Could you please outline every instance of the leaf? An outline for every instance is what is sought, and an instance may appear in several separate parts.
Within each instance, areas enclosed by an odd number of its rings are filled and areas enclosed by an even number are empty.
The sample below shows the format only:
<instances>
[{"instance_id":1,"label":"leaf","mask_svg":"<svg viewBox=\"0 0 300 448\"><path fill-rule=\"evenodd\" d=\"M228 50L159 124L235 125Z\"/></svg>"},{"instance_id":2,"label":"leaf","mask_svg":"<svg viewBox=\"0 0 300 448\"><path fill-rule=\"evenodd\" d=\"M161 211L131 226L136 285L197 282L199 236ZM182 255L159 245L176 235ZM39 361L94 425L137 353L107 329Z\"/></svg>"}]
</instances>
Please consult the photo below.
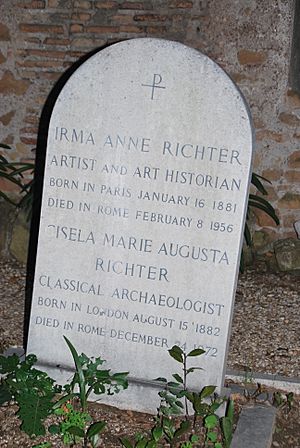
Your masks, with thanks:
<instances>
[{"instance_id":1,"label":"leaf","mask_svg":"<svg viewBox=\"0 0 300 448\"><path fill-rule=\"evenodd\" d=\"M13 356L6 357L1 355L0 358L0 374L6 374L15 371L20 361L18 356L15 354L11 355Z\"/></svg>"},{"instance_id":2,"label":"leaf","mask_svg":"<svg viewBox=\"0 0 300 448\"><path fill-rule=\"evenodd\" d=\"M155 427L154 427L151 432L153 439L157 442L163 435L163 428L159 426Z\"/></svg>"},{"instance_id":3,"label":"leaf","mask_svg":"<svg viewBox=\"0 0 300 448\"><path fill-rule=\"evenodd\" d=\"M211 432L211 431L207 433L207 437L211 442L215 443L217 440L217 434L215 432Z\"/></svg>"},{"instance_id":4,"label":"leaf","mask_svg":"<svg viewBox=\"0 0 300 448\"><path fill-rule=\"evenodd\" d=\"M90 426L87 431L87 437L90 438L96 435L101 433L104 429L106 425L106 422L104 421L99 421L90 425Z\"/></svg>"},{"instance_id":5,"label":"leaf","mask_svg":"<svg viewBox=\"0 0 300 448\"><path fill-rule=\"evenodd\" d=\"M147 444L147 440L144 438L143 438L137 442L136 447L137 448L145 448Z\"/></svg>"},{"instance_id":6,"label":"leaf","mask_svg":"<svg viewBox=\"0 0 300 448\"><path fill-rule=\"evenodd\" d=\"M183 384L183 380L181 376L180 375L176 373L177 374L174 374L172 375L174 379L178 381L179 383Z\"/></svg>"},{"instance_id":7,"label":"leaf","mask_svg":"<svg viewBox=\"0 0 300 448\"><path fill-rule=\"evenodd\" d=\"M59 408L68 401L73 399L73 398L78 395L74 393L70 393L70 394L64 396L56 402L54 403L53 408L54 410Z\"/></svg>"},{"instance_id":8,"label":"leaf","mask_svg":"<svg viewBox=\"0 0 300 448\"><path fill-rule=\"evenodd\" d=\"M246 223L245 222L244 235L247 246L251 246L252 240L251 235L248 224Z\"/></svg>"},{"instance_id":9,"label":"leaf","mask_svg":"<svg viewBox=\"0 0 300 448\"><path fill-rule=\"evenodd\" d=\"M231 419L230 419L227 417L223 417L220 422L223 439L225 448L229 448L230 446L233 434L233 428Z\"/></svg>"},{"instance_id":10,"label":"leaf","mask_svg":"<svg viewBox=\"0 0 300 448\"><path fill-rule=\"evenodd\" d=\"M264 187L260 179L270 184L272 183L267 179L253 172L252 175L251 179L251 183L256 187L258 191L264 195L267 195L268 193Z\"/></svg>"},{"instance_id":11,"label":"leaf","mask_svg":"<svg viewBox=\"0 0 300 448\"><path fill-rule=\"evenodd\" d=\"M122 444L125 448L133 448L133 446L130 441L126 438L120 438L120 440Z\"/></svg>"},{"instance_id":12,"label":"leaf","mask_svg":"<svg viewBox=\"0 0 300 448\"><path fill-rule=\"evenodd\" d=\"M226 414L226 418L227 417L232 421L233 421L234 415L234 404L233 400L229 400L227 404Z\"/></svg>"},{"instance_id":13,"label":"leaf","mask_svg":"<svg viewBox=\"0 0 300 448\"><path fill-rule=\"evenodd\" d=\"M0 142L0 147L4 148L5 149L11 149L11 147L5 144L1 143Z\"/></svg>"},{"instance_id":14,"label":"leaf","mask_svg":"<svg viewBox=\"0 0 300 448\"><path fill-rule=\"evenodd\" d=\"M45 434L45 428L43 424L43 420L48 416L52 407L52 394L48 394L44 396L38 396L34 395L30 392L24 393L16 397L19 407L17 414L20 418L22 420L21 429L31 436L35 435L36 436Z\"/></svg>"},{"instance_id":15,"label":"leaf","mask_svg":"<svg viewBox=\"0 0 300 448\"><path fill-rule=\"evenodd\" d=\"M81 405L84 411L86 408L86 398L85 391L86 385L85 378L81 363L80 362L79 356L75 348L69 340L69 339L64 336L63 336L72 354L78 376L78 382L80 393L80 397Z\"/></svg>"},{"instance_id":16,"label":"leaf","mask_svg":"<svg viewBox=\"0 0 300 448\"><path fill-rule=\"evenodd\" d=\"M2 382L0 385L0 406L7 402L8 402L12 399L12 395L8 386L5 382Z\"/></svg>"},{"instance_id":17,"label":"leaf","mask_svg":"<svg viewBox=\"0 0 300 448\"><path fill-rule=\"evenodd\" d=\"M178 346L174 345L168 352L169 352L170 356L178 362L183 363L183 353L182 349Z\"/></svg>"},{"instance_id":18,"label":"leaf","mask_svg":"<svg viewBox=\"0 0 300 448\"><path fill-rule=\"evenodd\" d=\"M208 385L210 386L206 386L201 390L200 395L200 397L203 399L211 395L215 392L216 386Z\"/></svg>"},{"instance_id":19,"label":"leaf","mask_svg":"<svg viewBox=\"0 0 300 448\"><path fill-rule=\"evenodd\" d=\"M163 382L163 383L167 383L167 379L162 377L157 377L159 378L154 379L154 381Z\"/></svg>"},{"instance_id":20,"label":"leaf","mask_svg":"<svg viewBox=\"0 0 300 448\"><path fill-rule=\"evenodd\" d=\"M191 425L191 422L187 420L183 420L185 421L181 422L180 427L175 431L174 436L175 438L179 437L188 431Z\"/></svg>"},{"instance_id":21,"label":"leaf","mask_svg":"<svg viewBox=\"0 0 300 448\"><path fill-rule=\"evenodd\" d=\"M59 425L57 425L53 424L49 426L48 430L50 434L55 435L53 434L58 434L60 433L60 429Z\"/></svg>"},{"instance_id":22,"label":"leaf","mask_svg":"<svg viewBox=\"0 0 300 448\"><path fill-rule=\"evenodd\" d=\"M249 198L248 206L254 207L264 211L267 215L271 217L278 226L279 224L279 218L278 218L274 209L269 202L258 196L249 195L250 200Z\"/></svg>"},{"instance_id":23,"label":"leaf","mask_svg":"<svg viewBox=\"0 0 300 448\"><path fill-rule=\"evenodd\" d=\"M196 370L203 370L203 368L199 367L192 367L188 369L187 369L186 373L188 374L195 371Z\"/></svg>"},{"instance_id":24,"label":"leaf","mask_svg":"<svg viewBox=\"0 0 300 448\"><path fill-rule=\"evenodd\" d=\"M218 422L218 419L216 415L207 415L204 420L205 426L206 428L211 429L215 428Z\"/></svg>"},{"instance_id":25,"label":"leaf","mask_svg":"<svg viewBox=\"0 0 300 448\"><path fill-rule=\"evenodd\" d=\"M187 355L189 357L199 356L205 353L205 350L198 348L199 349L195 349L189 352Z\"/></svg>"},{"instance_id":26,"label":"leaf","mask_svg":"<svg viewBox=\"0 0 300 448\"><path fill-rule=\"evenodd\" d=\"M66 432L67 432L74 436L81 437L79 438L84 438L85 436L84 430L83 429L78 427L79 426L72 426L68 428L67 427Z\"/></svg>"}]
</instances>

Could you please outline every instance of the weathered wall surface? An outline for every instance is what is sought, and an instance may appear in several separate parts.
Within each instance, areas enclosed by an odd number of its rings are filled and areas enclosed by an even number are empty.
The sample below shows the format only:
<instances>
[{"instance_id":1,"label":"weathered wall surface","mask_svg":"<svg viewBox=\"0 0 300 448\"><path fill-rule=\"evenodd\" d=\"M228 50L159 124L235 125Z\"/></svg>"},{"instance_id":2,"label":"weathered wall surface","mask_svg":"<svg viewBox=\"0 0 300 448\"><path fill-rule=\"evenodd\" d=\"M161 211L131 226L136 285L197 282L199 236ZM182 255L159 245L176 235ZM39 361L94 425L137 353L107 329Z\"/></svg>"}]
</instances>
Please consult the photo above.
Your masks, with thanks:
<instances>
[{"instance_id":1,"label":"weathered wall surface","mask_svg":"<svg viewBox=\"0 0 300 448\"><path fill-rule=\"evenodd\" d=\"M200 50L212 58L226 70L240 87L248 102L253 116L257 139L254 171L272 180L272 186L268 187L269 197L281 220L281 225L277 228L270 218L258 212L257 229L263 228L264 238L257 238L257 244L263 244L270 238L275 240L291 236L296 237L293 224L300 216L300 97L289 89L288 80L293 19L293 0L173 0L22 0L1 0L0 5L0 142L10 144L13 149L4 153L11 159L24 161L32 158L31 149L35 147L38 123L42 108L49 93L55 82L68 67L82 55L99 46L126 38L143 37L158 37L176 40ZM10 191L13 187L0 180L0 188ZM6 242L0 249L8 251Z\"/></svg>"}]
</instances>

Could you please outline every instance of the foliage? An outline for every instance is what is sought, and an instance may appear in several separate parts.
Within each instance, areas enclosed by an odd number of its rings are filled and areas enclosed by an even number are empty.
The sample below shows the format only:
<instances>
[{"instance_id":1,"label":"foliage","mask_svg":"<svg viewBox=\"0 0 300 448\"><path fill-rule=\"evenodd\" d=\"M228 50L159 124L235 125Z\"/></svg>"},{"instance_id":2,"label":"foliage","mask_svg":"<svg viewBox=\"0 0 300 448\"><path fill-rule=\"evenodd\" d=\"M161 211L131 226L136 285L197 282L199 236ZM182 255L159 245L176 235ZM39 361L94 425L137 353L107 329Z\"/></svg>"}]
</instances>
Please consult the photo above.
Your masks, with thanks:
<instances>
[{"instance_id":1,"label":"foliage","mask_svg":"<svg viewBox=\"0 0 300 448\"><path fill-rule=\"evenodd\" d=\"M80 400L80 404L82 411L86 411L89 396L93 393L96 395L106 394L111 395L120 392L121 389L126 389L128 386L128 382L127 378L128 372L123 372L112 374L110 370L98 369L105 361L100 358L90 358L83 353L80 356L70 341L65 337L64 337L73 357L76 370L70 384L66 384L64 387L65 395L57 402L55 406L58 407L70 400L77 398ZM79 392L76 391L78 386Z\"/></svg>"},{"instance_id":2,"label":"foliage","mask_svg":"<svg viewBox=\"0 0 300 448\"><path fill-rule=\"evenodd\" d=\"M269 402L272 405L278 408L282 408L288 411L287 412L291 411L292 405L294 400L294 396L293 392L283 393L279 391L275 391L271 394L269 394L267 388L260 383L257 383L254 388L249 388L249 384L245 384L244 395L247 400L256 402L259 399L261 402L263 396L263 401ZM250 385L251 386L255 385L252 382Z\"/></svg>"},{"instance_id":3,"label":"foliage","mask_svg":"<svg viewBox=\"0 0 300 448\"><path fill-rule=\"evenodd\" d=\"M20 418L22 422L21 429L31 436L36 435L45 435L45 428L43 424L44 419L52 412L53 402L55 395L61 390L60 386L54 385L54 380L49 377L46 373L32 367L37 361L36 355L28 355L25 360L20 362L17 354L9 357L0 356L0 373L5 376L1 380L0 393L2 399L0 404L13 399L17 402L19 408L17 414Z\"/></svg>"},{"instance_id":4,"label":"foliage","mask_svg":"<svg viewBox=\"0 0 300 448\"><path fill-rule=\"evenodd\" d=\"M64 338L71 352L76 370L70 384L64 385L64 394L54 405L55 414L63 417L60 425L53 425L48 429L52 432L60 433L65 444L78 443L82 438L84 447L87 447L89 441L93 448L97 447L100 441L99 436L106 426L106 422L100 421L89 424L92 420L88 412L88 399L91 393L98 395L106 394L111 395L129 387L127 378L128 372L124 372L112 374L110 370L106 370L98 368L105 362L100 357L96 358L90 358L83 353L80 356L72 344L65 336Z\"/></svg>"},{"instance_id":5,"label":"foliage","mask_svg":"<svg viewBox=\"0 0 300 448\"><path fill-rule=\"evenodd\" d=\"M19 162L9 162L4 156L0 154L0 179L2 178L14 184L19 188L19 192L22 196L18 202L13 201L7 194L0 190L0 197L4 198L8 202L13 205L19 208L23 208L27 211L28 219L31 215L31 212L33 200L33 190L34 180L32 179L28 181L25 180L24 175L27 171L31 175L33 175L35 167L35 163ZM11 150L10 146L0 143L0 148L3 148L7 150Z\"/></svg>"},{"instance_id":6,"label":"foliage","mask_svg":"<svg viewBox=\"0 0 300 448\"><path fill-rule=\"evenodd\" d=\"M279 219L274 209L270 203L265 199L258 194L251 194L250 192L249 196L245 227L244 234L246 243L249 247L252 243L252 239L248 223L250 216L250 212L252 208L260 209L266 213L270 217L271 217L276 224L279 225ZM265 182L271 184L269 180L253 172L251 178L251 182L256 188L259 193L265 196L269 194L263 184Z\"/></svg>"},{"instance_id":7,"label":"foliage","mask_svg":"<svg viewBox=\"0 0 300 448\"><path fill-rule=\"evenodd\" d=\"M225 399L217 397L214 393L216 388L213 386L204 386L200 392L191 391L187 384L189 375L202 368L196 366L188 367L187 363L189 358L201 356L205 351L201 349L195 349L186 354L180 347L175 345L169 351L169 355L181 365L181 373L173 373L171 382L161 377L155 379L165 387L159 394L161 401L155 421L155 423L149 435L136 435L135 441L131 442L126 438L121 439L122 445L126 448L155 448L163 446L166 442L171 447L176 446L183 448L192 448L196 443L199 447L199 436L195 434L197 421L201 420L202 426L205 432L205 446L217 448L228 448L231 442L233 426L233 402L228 399L226 415L220 419L216 414L217 409L225 402ZM189 414L189 407L192 407L194 414L193 419ZM173 417L184 413L184 418L178 419Z\"/></svg>"},{"instance_id":8,"label":"foliage","mask_svg":"<svg viewBox=\"0 0 300 448\"><path fill-rule=\"evenodd\" d=\"M87 411L88 399L91 393L98 395L106 394L112 395L128 387L127 372L113 374L109 371L98 368L105 362L100 358L90 358L83 354L79 355L69 340L65 338L74 360L75 372L70 384L66 384L63 388L59 386L44 372L33 368L37 360L36 355L29 355L21 362L16 354L9 357L0 356L0 372L2 376L0 386L0 405L14 399L19 407L17 414L22 422L21 429L31 436L45 435L45 428L43 422L48 415L55 413L60 419L60 424L49 426L49 433L61 434L63 442L71 445L83 439L83 447L87 447L89 442L93 448L99 446L99 436L107 424L102 421L94 422ZM52 446L47 442L34 446L42 448ZM55 396L62 393L61 397L55 401Z\"/></svg>"}]
</instances>

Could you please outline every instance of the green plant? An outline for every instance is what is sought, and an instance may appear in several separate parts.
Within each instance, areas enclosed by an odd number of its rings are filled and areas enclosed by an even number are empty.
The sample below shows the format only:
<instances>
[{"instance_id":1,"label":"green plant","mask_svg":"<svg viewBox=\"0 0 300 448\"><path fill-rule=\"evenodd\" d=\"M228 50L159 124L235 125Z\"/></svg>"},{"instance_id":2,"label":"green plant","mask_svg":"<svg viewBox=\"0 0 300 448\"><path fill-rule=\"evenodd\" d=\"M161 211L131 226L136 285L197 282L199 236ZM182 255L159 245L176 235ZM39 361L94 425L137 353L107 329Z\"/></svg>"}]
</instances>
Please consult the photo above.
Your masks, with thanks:
<instances>
[{"instance_id":1,"label":"green plant","mask_svg":"<svg viewBox=\"0 0 300 448\"><path fill-rule=\"evenodd\" d=\"M252 185L256 188L259 194L255 193L255 194L250 193L249 196L245 227L244 234L246 243L249 247L252 243L252 239L251 234L248 223L250 218L250 213L251 209L255 208L261 210L266 213L270 217L271 217L276 224L279 225L279 219L274 209L271 204L267 200L259 195L267 196L269 194L263 184L265 182L271 184L269 180L253 172L252 174L251 181Z\"/></svg>"},{"instance_id":2,"label":"green plant","mask_svg":"<svg viewBox=\"0 0 300 448\"><path fill-rule=\"evenodd\" d=\"M17 354L9 357L0 356L0 373L4 376L1 380L0 388L1 404L14 399L18 405L18 409L17 414L21 420L21 429L31 436L44 435L45 429L43 421L52 411L54 396L61 391L61 387L54 384L54 380L45 373L32 367L37 361L36 355L30 355L26 356L25 360L20 362Z\"/></svg>"},{"instance_id":3,"label":"green plant","mask_svg":"<svg viewBox=\"0 0 300 448\"><path fill-rule=\"evenodd\" d=\"M28 219L31 215L31 212L33 200L33 190L34 180L32 179L28 181L25 180L24 175L27 171L32 177L35 167L35 163L21 162L9 162L4 156L0 154L0 177L14 184L19 188L19 192L22 196L18 202L13 201L7 194L0 190L0 196L13 205L19 208L23 208L27 211ZM0 148L9 150L12 148L10 146L0 143Z\"/></svg>"},{"instance_id":4,"label":"green plant","mask_svg":"<svg viewBox=\"0 0 300 448\"><path fill-rule=\"evenodd\" d=\"M216 448L229 447L232 435L233 421L233 403L228 399L227 410L225 415L221 420L216 414L217 409L224 403L225 399L217 397L214 393L215 391L215 386L204 386L200 392L191 391L188 387L188 378L190 374L202 368L196 366L188 367L188 359L200 356L205 352L201 349L195 349L186 354L179 346L173 346L169 351L169 355L181 365L181 372L172 374L172 381L168 381L164 378L160 377L156 379L165 387L159 394L161 401L153 428L149 435L143 435L137 434L134 442L130 442L127 438L121 438L121 444L127 448L156 448L162 446L166 443L172 447L177 446L181 448L192 448L196 443L199 447L199 436L195 434L197 421L200 419L205 432L205 438L204 442L205 446L212 446ZM193 417L189 415L189 407L192 407L194 413ZM184 419L175 417L183 413Z\"/></svg>"},{"instance_id":5,"label":"green plant","mask_svg":"<svg viewBox=\"0 0 300 448\"><path fill-rule=\"evenodd\" d=\"M278 391L276 391L273 393L273 397L272 404L277 407L282 408L286 408L288 412L291 411L292 405L294 400L294 396L293 392L291 392L284 394Z\"/></svg>"},{"instance_id":6,"label":"green plant","mask_svg":"<svg viewBox=\"0 0 300 448\"><path fill-rule=\"evenodd\" d=\"M87 447L89 442L93 447L97 447L100 441L99 436L107 424L103 421L90 423L92 419L88 412L88 400L91 394L100 395L105 394L112 395L128 387L127 372L116 373L112 374L110 370L105 370L99 368L105 361L100 358L90 358L83 353L80 356L72 344L65 336L64 338L72 355L75 366L75 373L70 384L66 384L63 389L64 393L62 397L57 401L53 407L56 414L63 417L60 425L52 425L48 430L53 433L60 433L64 443L68 444L77 443L81 438L83 441L83 446Z\"/></svg>"},{"instance_id":7,"label":"green plant","mask_svg":"<svg viewBox=\"0 0 300 448\"><path fill-rule=\"evenodd\" d=\"M90 358L83 354L79 355L69 340L65 338L74 360L75 372L70 384L66 384L63 388L55 384L54 380L45 373L32 367L37 361L36 355L28 355L24 361L20 361L16 354L9 357L0 356L0 372L2 376L0 386L0 405L14 399L18 405L17 414L21 420L21 429L31 436L45 435L46 431L43 422L48 415L54 413L61 419L60 423L49 426L49 432L53 434L61 434L64 444L73 444L83 440L83 447L87 447L89 443L94 448L100 444L99 436L107 424L103 421L93 422L88 412L88 399L91 393L97 395L106 394L111 395L128 387L127 372L115 373L99 368L105 361L100 358ZM51 446L47 441L34 447L45 448ZM55 402L55 395L63 393L61 398Z\"/></svg>"}]
</instances>

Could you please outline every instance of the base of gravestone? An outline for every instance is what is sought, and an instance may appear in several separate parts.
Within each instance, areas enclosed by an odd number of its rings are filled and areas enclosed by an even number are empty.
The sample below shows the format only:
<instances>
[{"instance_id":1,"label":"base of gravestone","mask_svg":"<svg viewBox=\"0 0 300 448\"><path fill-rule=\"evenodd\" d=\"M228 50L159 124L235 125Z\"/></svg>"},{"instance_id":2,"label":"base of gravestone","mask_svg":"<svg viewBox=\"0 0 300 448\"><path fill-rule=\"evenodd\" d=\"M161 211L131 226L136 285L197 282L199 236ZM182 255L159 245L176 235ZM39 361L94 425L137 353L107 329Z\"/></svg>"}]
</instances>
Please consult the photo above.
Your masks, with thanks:
<instances>
[{"instance_id":1,"label":"base of gravestone","mask_svg":"<svg viewBox=\"0 0 300 448\"><path fill-rule=\"evenodd\" d=\"M160 404L160 398L158 394L162 389L161 384L155 381L133 380L129 376L129 385L127 389L121 391L117 394L113 395L106 395L100 396L91 394L90 401L95 401L124 410L130 410L155 415ZM59 366L54 366L41 364L37 364L35 367L46 372L52 378L56 379L57 383L63 385L70 381L74 373L72 369ZM231 388L225 387L220 390L216 389L216 393L222 397L229 397L231 392ZM219 408L217 415L221 416L225 415L226 403Z\"/></svg>"}]
</instances>

